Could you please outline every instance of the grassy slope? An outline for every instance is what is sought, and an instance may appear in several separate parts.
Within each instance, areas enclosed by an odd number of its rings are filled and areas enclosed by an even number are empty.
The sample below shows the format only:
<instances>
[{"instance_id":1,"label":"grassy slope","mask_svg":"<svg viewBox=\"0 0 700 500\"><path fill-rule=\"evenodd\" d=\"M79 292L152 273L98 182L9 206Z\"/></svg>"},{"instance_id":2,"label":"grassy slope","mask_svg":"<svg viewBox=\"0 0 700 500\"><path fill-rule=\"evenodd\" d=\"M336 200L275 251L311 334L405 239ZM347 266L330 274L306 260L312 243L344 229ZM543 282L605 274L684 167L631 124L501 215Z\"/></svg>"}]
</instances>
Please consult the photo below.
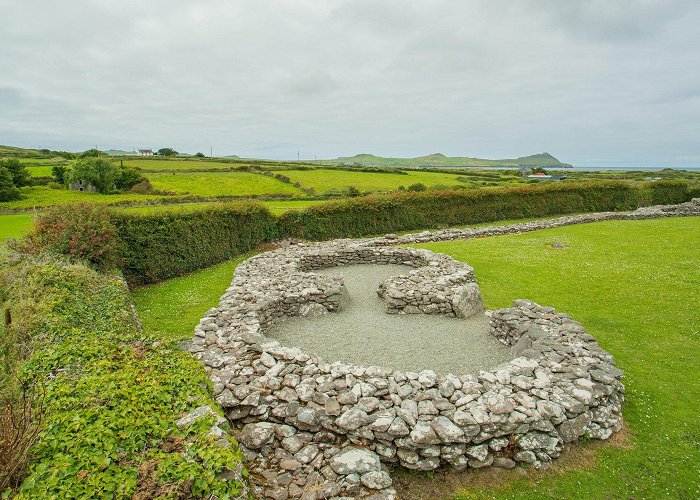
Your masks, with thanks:
<instances>
[{"instance_id":1,"label":"grassy slope","mask_svg":"<svg viewBox=\"0 0 700 500\"><path fill-rule=\"evenodd\" d=\"M206 172L204 173L182 173L178 174L168 173L158 173L146 175L156 189L196 195L251 195L274 194L304 195L303 191L289 184L284 183L271 177L245 172L212 173Z\"/></svg>"},{"instance_id":2,"label":"grassy slope","mask_svg":"<svg viewBox=\"0 0 700 500\"><path fill-rule=\"evenodd\" d=\"M410 184L421 183L428 187L436 185L460 185L456 175L416 171L412 171L405 175L400 175L387 173L355 172L343 170L320 169L314 170L296 171L292 169L283 173L294 182L298 182L306 188L313 188L319 193L332 189L342 189L348 186L354 186L363 192L367 191L374 192L395 189L402 185L407 188Z\"/></svg>"},{"instance_id":3,"label":"grassy slope","mask_svg":"<svg viewBox=\"0 0 700 500\"><path fill-rule=\"evenodd\" d=\"M488 308L507 307L513 298L528 298L568 313L584 324L606 350L615 355L617 364L624 370L628 401L623 410L630 433L631 449L602 446L592 467L559 475L551 471L537 476L539 483L520 478L514 473L500 475L502 489L461 491L464 498L541 498L548 495L557 498L694 498L699 492L700 386L696 383L700 374L698 333L700 329L700 242L700 218L623 222L609 222L561 228L519 235L420 245L431 250L445 253L474 266ZM565 244L565 248L557 249L550 247L555 240ZM430 483L431 479L425 478L414 484Z\"/></svg>"},{"instance_id":4,"label":"grassy slope","mask_svg":"<svg viewBox=\"0 0 700 500\"><path fill-rule=\"evenodd\" d=\"M33 225L33 214L12 214L10 215L0 215L0 249L4 246L7 239L20 237L27 233Z\"/></svg>"}]
</instances>

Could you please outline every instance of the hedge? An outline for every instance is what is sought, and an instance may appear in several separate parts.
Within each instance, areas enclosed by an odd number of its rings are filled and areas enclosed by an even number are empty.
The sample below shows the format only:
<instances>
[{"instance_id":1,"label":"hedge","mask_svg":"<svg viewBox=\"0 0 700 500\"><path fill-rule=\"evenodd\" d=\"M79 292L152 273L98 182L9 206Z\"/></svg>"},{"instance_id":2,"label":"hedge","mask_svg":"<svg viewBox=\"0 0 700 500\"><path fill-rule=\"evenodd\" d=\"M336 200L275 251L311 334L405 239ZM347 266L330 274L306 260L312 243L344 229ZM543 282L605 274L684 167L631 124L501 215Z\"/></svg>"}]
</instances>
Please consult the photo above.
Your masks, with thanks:
<instances>
[{"instance_id":1,"label":"hedge","mask_svg":"<svg viewBox=\"0 0 700 500\"><path fill-rule=\"evenodd\" d=\"M370 196L309 207L301 211L288 211L278 218L278 231L280 235L315 240L345 237L356 237L383 233L444 226L456 226L500 220L547 216L583 212L631 210L641 206L678 203L690 200L691 193L687 183L680 181L637 183L621 181L558 183L472 190L433 191Z\"/></svg>"},{"instance_id":2,"label":"hedge","mask_svg":"<svg viewBox=\"0 0 700 500\"><path fill-rule=\"evenodd\" d=\"M28 475L15 492L17 499L46 498L232 498L246 491L240 475L241 454L235 442L224 447L208 434L215 418L204 418L184 430L177 429L176 420L201 405L219 408L210 396L208 378L201 364L171 341L141 333L132 310L128 291L120 277L101 274L83 264L71 264L57 259L29 259L3 272L4 307L11 309L13 321L10 333L16 338L29 339L33 354L19 365L17 372L21 380L34 382L44 389L44 415L38 442L31 448Z\"/></svg>"},{"instance_id":3,"label":"hedge","mask_svg":"<svg viewBox=\"0 0 700 500\"><path fill-rule=\"evenodd\" d=\"M148 214L130 214L115 212L112 217L119 236L119 252L122 270L131 286L150 283L181 275L218 263L255 248L261 243L275 238L277 234L276 219L262 204L250 202L221 205L200 210L183 212L164 212Z\"/></svg>"}]
</instances>

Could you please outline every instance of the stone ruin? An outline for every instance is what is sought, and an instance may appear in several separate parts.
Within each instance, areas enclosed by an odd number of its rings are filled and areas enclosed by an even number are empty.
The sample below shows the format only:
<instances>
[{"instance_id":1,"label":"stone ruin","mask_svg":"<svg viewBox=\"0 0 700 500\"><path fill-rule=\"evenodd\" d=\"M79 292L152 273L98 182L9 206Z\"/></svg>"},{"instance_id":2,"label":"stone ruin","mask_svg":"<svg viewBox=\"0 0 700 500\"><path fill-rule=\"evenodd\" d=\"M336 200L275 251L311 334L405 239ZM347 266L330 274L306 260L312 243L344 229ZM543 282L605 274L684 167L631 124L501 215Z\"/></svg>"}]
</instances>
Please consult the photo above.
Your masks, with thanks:
<instances>
[{"instance_id":1,"label":"stone ruin","mask_svg":"<svg viewBox=\"0 0 700 500\"><path fill-rule=\"evenodd\" d=\"M356 264L407 264L415 270L383 281L377 290L389 314L440 314L464 318L483 310L472 268L443 255L394 245L508 234L607 220L631 220L700 215L700 198L687 203L642 208L632 211L585 214L500 226L434 231L370 239L294 245L253 257L238 267L232 284L217 307L209 311L197 327L189 350L207 367L217 399L236 428L256 496L281 500L289 498L394 498L395 492L386 464L397 464L412 469L431 470L441 466L456 469L492 467L512 468L521 463L544 468L578 438L605 439L622 427L621 406L624 400L621 370L583 327L569 316L526 300L514 300L512 307L488 312L491 334L511 349L511 361L477 373L439 375L430 368L416 373L321 359L296 347L285 346L266 336L271 326L288 317L327 314L341 309L347 296L342 277L314 274L315 269ZM199 408L182 420L210 413Z\"/></svg>"},{"instance_id":2,"label":"stone ruin","mask_svg":"<svg viewBox=\"0 0 700 500\"><path fill-rule=\"evenodd\" d=\"M265 335L272 326L288 317L332 313L341 309L347 293L341 276L316 275L316 269L355 264L403 264L415 268L406 274L382 281L376 293L384 300L387 314L438 314L466 318L484 309L471 266L429 251L389 246L390 237L294 245L257 255L238 266L233 282L217 307L209 311L196 328L190 351L205 365L213 382L215 395L230 422L240 428L238 437L250 469L264 479L253 487L264 498L328 498L357 497L392 498L395 494L386 464L398 464L409 469L430 470L443 466L459 470L491 466L513 468L519 463L539 467L548 465L568 444L582 437L605 439L622 427L621 406L625 397L619 368L579 323L564 314L526 300L515 300L512 307L488 312L492 335L511 348L512 360L487 371L439 375L429 368L418 373L326 360L292 346L285 346Z\"/></svg>"}]
</instances>

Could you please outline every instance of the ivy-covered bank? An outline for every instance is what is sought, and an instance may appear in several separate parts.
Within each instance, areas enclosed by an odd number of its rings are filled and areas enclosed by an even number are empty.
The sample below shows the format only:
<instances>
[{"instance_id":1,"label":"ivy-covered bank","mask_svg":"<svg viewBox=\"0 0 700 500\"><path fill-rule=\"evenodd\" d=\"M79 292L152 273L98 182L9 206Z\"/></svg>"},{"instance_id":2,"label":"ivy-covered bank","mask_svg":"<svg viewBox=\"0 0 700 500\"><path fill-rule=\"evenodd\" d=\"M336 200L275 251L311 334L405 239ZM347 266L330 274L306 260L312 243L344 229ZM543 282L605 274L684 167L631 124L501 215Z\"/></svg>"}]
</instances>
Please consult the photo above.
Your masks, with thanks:
<instances>
[{"instance_id":1,"label":"ivy-covered bank","mask_svg":"<svg viewBox=\"0 0 700 500\"><path fill-rule=\"evenodd\" d=\"M218 408L209 395L207 379L202 367L174 342L142 333L125 284L119 276L101 274L81 264L70 264L55 258L30 258L6 270L3 277L3 307L11 310L12 325L4 334L15 339L14 345L28 344L30 354L15 367L20 380L30 381L43 389L44 415L38 440L30 450L28 474L16 492L16 498L210 498L214 496L220 499L248 497L238 444L220 427L222 419L202 407ZM199 409L200 418L193 418L193 410ZM12 366L5 358L3 366Z\"/></svg>"}]
</instances>

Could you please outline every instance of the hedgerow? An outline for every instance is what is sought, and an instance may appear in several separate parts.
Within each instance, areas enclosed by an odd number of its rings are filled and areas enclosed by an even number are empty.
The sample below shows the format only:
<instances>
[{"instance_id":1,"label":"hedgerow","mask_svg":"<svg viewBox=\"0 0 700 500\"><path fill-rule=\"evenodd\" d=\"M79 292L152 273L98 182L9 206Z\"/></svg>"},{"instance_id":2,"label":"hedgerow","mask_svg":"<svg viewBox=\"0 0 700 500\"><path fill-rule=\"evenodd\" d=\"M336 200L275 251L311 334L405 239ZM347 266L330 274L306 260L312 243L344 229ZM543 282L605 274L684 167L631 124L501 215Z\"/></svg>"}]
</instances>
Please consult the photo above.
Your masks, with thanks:
<instances>
[{"instance_id":1,"label":"hedgerow","mask_svg":"<svg viewBox=\"0 0 700 500\"><path fill-rule=\"evenodd\" d=\"M180 275L227 260L238 254L251 250L263 242L273 239L277 234L274 216L261 204L248 202L230 204L188 212L165 212L149 214L139 214L113 213L113 221L118 231L121 267L130 284L135 285L149 283Z\"/></svg>"},{"instance_id":2,"label":"hedgerow","mask_svg":"<svg viewBox=\"0 0 700 500\"><path fill-rule=\"evenodd\" d=\"M236 498L244 489L239 477L227 480L223 477L242 462L237 446L221 446L207 435L215 417L202 419L184 430L177 429L175 421L198 406L207 405L217 408L209 396L207 376L199 363L173 343L141 333L131 309L128 292L120 277L101 274L81 264L71 264L55 260L30 259L13 268L5 277L6 291L3 306L11 308L13 334L31 339L33 354L19 366L19 379L42 386L44 391L44 418L39 440L31 449L28 475L16 492L16 498L189 498Z\"/></svg>"},{"instance_id":3,"label":"hedgerow","mask_svg":"<svg viewBox=\"0 0 700 500\"><path fill-rule=\"evenodd\" d=\"M580 212L629 210L645 205L678 203L689 200L690 194L687 183L675 181L646 183L632 183L620 181L563 183L468 190L452 190L379 195L328 203L309 207L304 210L287 212L280 216L278 223L279 235L318 240L341 237L352 237L431 227L463 225L500 220L547 216Z\"/></svg>"}]
</instances>

